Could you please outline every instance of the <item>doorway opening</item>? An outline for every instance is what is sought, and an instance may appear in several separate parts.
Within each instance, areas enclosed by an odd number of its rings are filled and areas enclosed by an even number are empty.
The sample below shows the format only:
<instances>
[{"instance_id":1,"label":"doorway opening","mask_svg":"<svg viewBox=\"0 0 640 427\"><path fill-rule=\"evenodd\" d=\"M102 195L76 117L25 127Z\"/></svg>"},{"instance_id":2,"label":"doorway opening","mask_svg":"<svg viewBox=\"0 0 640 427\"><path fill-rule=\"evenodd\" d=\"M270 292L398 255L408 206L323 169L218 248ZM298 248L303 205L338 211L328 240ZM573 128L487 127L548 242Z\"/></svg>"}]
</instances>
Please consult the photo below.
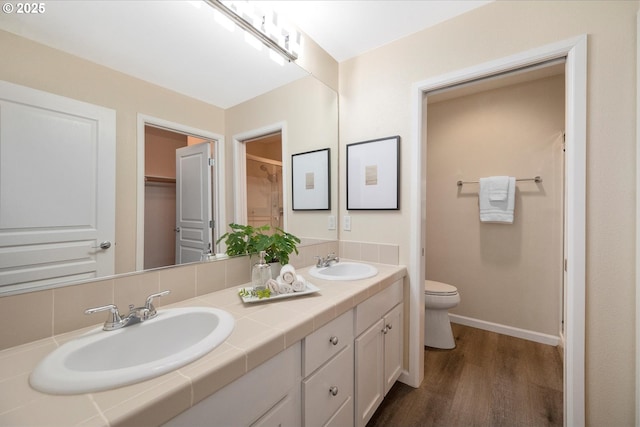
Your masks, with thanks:
<instances>
[{"instance_id":1,"label":"doorway opening","mask_svg":"<svg viewBox=\"0 0 640 427\"><path fill-rule=\"evenodd\" d=\"M426 222L425 278L454 285L460 294L460 303L448 311L456 339L462 348L452 354L465 354L467 332L493 338L506 346L491 346L491 352L527 355L521 348L536 349L538 358L532 372L544 372L545 408L532 403L532 414L549 412L548 425L561 425L563 404L562 339L563 292L564 190L565 68L564 57L552 62L517 70L471 83L426 93L426 203L424 207ZM482 222L480 207L491 203L483 200L480 180L492 176L511 176L516 178L508 198L513 205L512 222ZM491 412L496 405L495 396L510 388L505 378L512 368L506 360L485 371L487 384L501 378L491 398L478 401L474 410L479 414ZM522 397L518 396L508 403L503 414L506 423L517 423L522 411L510 409L520 407ZM440 368L432 348L425 350L425 376L433 381L433 369ZM519 348L509 336L530 341ZM426 341L430 337L428 319Z\"/></svg>"},{"instance_id":2,"label":"doorway opening","mask_svg":"<svg viewBox=\"0 0 640 427\"><path fill-rule=\"evenodd\" d=\"M412 261L408 268L411 284L411 306L409 372L405 382L416 387L424 377L424 339L421 335L424 321L425 237L426 172L423 166L426 162L426 146L427 142L426 121L428 107L426 94L430 92L561 58L566 58L565 75L565 181L566 195L564 205L566 220L565 229L565 264L564 337L565 343L563 392L564 398L564 425L585 425L585 315L586 167L586 96L587 36L582 36L548 45L418 82L413 85L412 124L414 143L410 148L412 178L421 183L411 194L411 227L417 231L412 237L410 243L410 257Z\"/></svg>"},{"instance_id":3,"label":"doorway opening","mask_svg":"<svg viewBox=\"0 0 640 427\"><path fill-rule=\"evenodd\" d=\"M282 133L278 132L244 141L246 149L246 188L247 224L253 226L269 225L273 227L283 228L283 192L282 159Z\"/></svg>"},{"instance_id":4,"label":"doorway opening","mask_svg":"<svg viewBox=\"0 0 640 427\"><path fill-rule=\"evenodd\" d=\"M187 134L157 127L145 125L145 177L144 258L144 270L148 269L174 265L180 263L196 261L200 259L184 258L177 247L177 237L181 231L177 223L177 180L176 155L177 151L183 148L205 143L209 145L212 152L214 142ZM201 251L208 248L197 248ZM211 205L211 197L207 202Z\"/></svg>"},{"instance_id":5,"label":"doorway opening","mask_svg":"<svg viewBox=\"0 0 640 427\"><path fill-rule=\"evenodd\" d=\"M138 185L136 267L137 271L202 260L206 251L216 252L215 242L217 231L215 224L224 222L224 207L218 186L222 185L220 177L223 173L223 139L220 135L151 117L138 115Z\"/></svg>"}]
</instances>

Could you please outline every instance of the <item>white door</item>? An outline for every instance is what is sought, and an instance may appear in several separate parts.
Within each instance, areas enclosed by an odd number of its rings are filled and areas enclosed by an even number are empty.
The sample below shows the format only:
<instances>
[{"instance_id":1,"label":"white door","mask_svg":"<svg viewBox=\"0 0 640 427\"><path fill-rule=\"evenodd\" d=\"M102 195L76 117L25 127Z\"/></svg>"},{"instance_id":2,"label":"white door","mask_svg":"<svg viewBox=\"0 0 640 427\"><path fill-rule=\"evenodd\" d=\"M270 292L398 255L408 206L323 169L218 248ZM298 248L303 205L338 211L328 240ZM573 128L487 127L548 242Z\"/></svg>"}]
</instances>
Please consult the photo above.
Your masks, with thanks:
<instances>
[{"instance_id":1,"label":"white door","mask_svg":"<svg viewBox=\"0 0 640 427\"><path fill-rule=\"evenodd\" d=\"M105 108L6 82L0 80L0 285L5 289L28 288L113 274L114 270L115 216L115 111Z\"/></svg>"},{"instance_id":2,"label":"white door","mask_svg":"<svg viewBox=\"0 0 640 427\"><path fill-rule=\"evenodd\" d=\"M206 142L176 149L176 264L200 261L204 252L211 248L212 240L211 168L210 163L210 142Z\"/></svg>"}]
</instances>

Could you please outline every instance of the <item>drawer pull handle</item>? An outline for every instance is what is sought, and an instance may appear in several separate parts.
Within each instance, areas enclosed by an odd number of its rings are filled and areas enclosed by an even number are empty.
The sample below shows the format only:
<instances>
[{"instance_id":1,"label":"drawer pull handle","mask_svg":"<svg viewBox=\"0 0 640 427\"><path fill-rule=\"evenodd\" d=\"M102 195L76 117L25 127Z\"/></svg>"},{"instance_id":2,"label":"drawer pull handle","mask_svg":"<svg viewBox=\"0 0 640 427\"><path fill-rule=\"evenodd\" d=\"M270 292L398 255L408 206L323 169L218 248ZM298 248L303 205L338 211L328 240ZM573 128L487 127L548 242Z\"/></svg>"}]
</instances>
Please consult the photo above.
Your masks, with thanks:
<instances>
[{"instance_id":1,"label":"drawer pull handle","mask_svg":"<svg viewBox=\"0 0 640 427\"><path fill-rule=\"evenodd\" d=\"M331 336L329 340L331 344L335 345L334 346L338 344L339 340L338 337L334 336Z\"/></svg>"},{"instance_id":2,"label":"drawer pull handle","mask_svg":"<svg viewBox=\"0 0 640 427\"><path fill-rule=\"evenodd\" d=\"M329 391L332 396L337 396L338 392L338 387L334 386L330 387Z\"/></svg>"}]
</instances>

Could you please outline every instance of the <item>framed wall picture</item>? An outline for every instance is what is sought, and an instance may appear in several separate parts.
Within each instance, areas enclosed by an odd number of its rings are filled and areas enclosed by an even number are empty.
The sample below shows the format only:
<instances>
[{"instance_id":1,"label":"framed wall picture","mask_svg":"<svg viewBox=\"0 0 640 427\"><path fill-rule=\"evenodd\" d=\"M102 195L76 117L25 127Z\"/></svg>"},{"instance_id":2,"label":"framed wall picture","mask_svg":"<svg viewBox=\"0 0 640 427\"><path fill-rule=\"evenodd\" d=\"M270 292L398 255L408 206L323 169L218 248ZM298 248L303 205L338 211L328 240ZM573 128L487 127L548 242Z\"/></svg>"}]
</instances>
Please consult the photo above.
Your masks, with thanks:
<instances>
[{"instance_id":1,"label":"framed wall picture","mask_svg":"<svg viewBox=\"0 0 640 427\"><path fill-rule=\"evenodd\" d=\"M346 170L347 180L346 184L347 210L399 210L399 148L400 136L383 138L346 145Z\"/></svg>"},{"instance_id":2,"label":"framed wall picture","mask_svg":"<svg viewBox=\"0 0 640 427\"><path fill-rule=\"evenodd\" d=\"M330 210L330 149L327 148L308 152L295 154L292 155L292 210Z\"/></svg>"}]
</instances>

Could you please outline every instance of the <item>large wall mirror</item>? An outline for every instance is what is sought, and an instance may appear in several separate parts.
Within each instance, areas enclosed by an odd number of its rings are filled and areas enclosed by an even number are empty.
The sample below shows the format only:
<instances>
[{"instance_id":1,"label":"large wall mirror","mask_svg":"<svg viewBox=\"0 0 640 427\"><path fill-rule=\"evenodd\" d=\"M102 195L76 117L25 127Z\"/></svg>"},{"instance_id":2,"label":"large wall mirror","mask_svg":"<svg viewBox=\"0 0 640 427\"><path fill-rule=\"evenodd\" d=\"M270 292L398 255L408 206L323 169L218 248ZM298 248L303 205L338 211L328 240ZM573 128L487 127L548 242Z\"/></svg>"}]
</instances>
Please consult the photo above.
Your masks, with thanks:
<instances>
[{"instance_id":1,"label":"large wall mirror","mask_svg":"<svg viewBox=\"0 0 640 427\"><path fill-rule=\"evenodd\" d=\"M337 231L327 229L327 216L337 214L338 97L336 92L296 64L282 60L267 49L247 42L242 31L220 24L213 9L201 1L161 1L93 2L58 1L46 3L45 13L35 16L2 13L0 17L0 47L8 59L0 67L0 81L114 111L115 129L115 174L113 218L115 233L110 250L113 255L113 275L140 271L140 218L145 216L140 209L142 171L140 165L140 124L148 119L156 136L176 124L188 138L194 137L211 144L216 163L213 182L219 218L227 224L243 216L236 212L238 202L237 167L242 149L242 137L276 129L282 134L281 178L284 191L282 226L302 238L337 240ZM331 147L331 177L332 211L294 212L291 208L291 154ZM20 285L0 286L0 295L57 285L33 279L21 289ZM47 182L48 176L33 176L33 182ZM218 236L225 231L226 224L217 224ZM98 238L93 244L98 254L102 241ZM76 276L71 281L89 279L94 276ZM26 192L19 192L26 202L32 196ZM158 208L153 216L160 217L166 215ZM0 234L0 251L6 250ZM5 272L0 264L0 280ZM5 99L4 93L0 93L0 103Z\"/></svg>"}]
</instances>

